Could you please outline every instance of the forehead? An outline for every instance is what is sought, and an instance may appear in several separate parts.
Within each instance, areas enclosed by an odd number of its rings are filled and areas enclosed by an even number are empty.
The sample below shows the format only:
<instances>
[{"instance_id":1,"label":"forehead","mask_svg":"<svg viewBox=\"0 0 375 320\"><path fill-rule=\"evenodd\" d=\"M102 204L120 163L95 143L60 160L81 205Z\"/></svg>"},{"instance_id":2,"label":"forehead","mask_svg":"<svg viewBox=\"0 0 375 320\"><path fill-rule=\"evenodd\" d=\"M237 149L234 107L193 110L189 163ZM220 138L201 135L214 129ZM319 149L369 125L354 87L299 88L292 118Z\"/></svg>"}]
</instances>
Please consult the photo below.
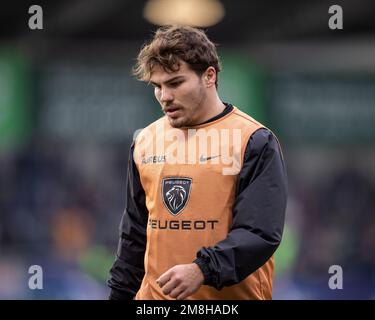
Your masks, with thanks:
<instances>
[{"instance_id":1,"label":"forehead","mask_svg":"<svg viewBox=\"0 0 375 320\"><path fill-rule=\"evenodd\" d=\"M159 65L155 65L151 73L150 80L150 82L159 83L167 82L169 80L178 76L186 76L186 77L190 76L195 73L194 71L190 69L190 68L186 62L179 60L180 65L179 70L178 70L174 72L168 72L165 70Z\"/></svg>"}]
</instances>

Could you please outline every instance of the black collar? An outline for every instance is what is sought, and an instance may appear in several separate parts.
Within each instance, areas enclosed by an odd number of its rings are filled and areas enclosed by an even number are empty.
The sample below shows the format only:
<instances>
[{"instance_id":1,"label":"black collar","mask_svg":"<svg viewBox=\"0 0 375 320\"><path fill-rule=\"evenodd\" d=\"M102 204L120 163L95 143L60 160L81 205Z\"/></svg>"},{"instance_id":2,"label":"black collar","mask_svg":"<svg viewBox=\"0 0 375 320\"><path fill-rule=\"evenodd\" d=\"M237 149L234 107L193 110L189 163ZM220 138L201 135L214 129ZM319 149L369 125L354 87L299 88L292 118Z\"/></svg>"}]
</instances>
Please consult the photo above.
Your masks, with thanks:
<instances>
[{"instance_id":1,"label":"black collar","mask_svg":"<svg viewBox=\"0 0 375 320\"><path fill-rule=\"evenodd\" d=\"M219 119L231 112L233 109L234 108L233 105L229 104L230 103L223 102L225 106L225 109L219 114L202 123L198 124L200 125L208 123Z\"/></svg>"}]
</instances>

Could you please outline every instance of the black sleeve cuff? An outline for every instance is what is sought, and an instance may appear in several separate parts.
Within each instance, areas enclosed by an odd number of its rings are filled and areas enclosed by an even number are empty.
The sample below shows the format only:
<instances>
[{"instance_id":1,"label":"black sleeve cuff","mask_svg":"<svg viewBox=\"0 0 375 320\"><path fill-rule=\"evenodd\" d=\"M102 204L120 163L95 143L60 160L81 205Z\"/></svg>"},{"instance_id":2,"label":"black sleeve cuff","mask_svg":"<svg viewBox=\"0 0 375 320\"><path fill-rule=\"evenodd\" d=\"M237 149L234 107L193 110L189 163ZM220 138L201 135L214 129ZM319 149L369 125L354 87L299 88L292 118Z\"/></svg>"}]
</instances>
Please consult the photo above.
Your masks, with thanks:
<instances>
[{"instance_id":1,"label":"black sleeve cuff","mask_svg":"<svg viewBox=\"0 0 375 320\"><path fill-rule=\"evenodd\" d=\"M202 257L202 256L194 260L193 263L195 263L198 265L202 272L204 277L204 285L212 285L212 275L209 268L208 262L206 257Z\"/></svg>"}]
</instances>

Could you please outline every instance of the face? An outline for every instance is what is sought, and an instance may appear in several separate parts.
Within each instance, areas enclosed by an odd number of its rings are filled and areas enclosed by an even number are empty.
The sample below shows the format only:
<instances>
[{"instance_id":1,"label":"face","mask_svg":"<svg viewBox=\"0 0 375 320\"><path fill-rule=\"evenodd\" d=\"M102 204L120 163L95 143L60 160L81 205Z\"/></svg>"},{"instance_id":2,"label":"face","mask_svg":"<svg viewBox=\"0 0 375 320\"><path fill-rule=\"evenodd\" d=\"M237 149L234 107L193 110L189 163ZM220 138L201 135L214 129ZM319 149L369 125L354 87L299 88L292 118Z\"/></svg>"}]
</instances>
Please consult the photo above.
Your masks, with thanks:
<instances>
[{"instance_id":1,"label":"face","mask_svg":"<svg viewBox=\"0 0 375 320\"><path fill-rule=\"evenodd\" d=\"M207 93L206 88L203 84L202 77L198 76L185 62L181 61L179 70L175 72L171 73L166 72L161 66L155 66L151 75L150 81L154 87L155 96L167 117L171 126L176 128L192 126L201 123L200 119L204 116L204 112L203 108Z\"/></svg>"}]
</instances>

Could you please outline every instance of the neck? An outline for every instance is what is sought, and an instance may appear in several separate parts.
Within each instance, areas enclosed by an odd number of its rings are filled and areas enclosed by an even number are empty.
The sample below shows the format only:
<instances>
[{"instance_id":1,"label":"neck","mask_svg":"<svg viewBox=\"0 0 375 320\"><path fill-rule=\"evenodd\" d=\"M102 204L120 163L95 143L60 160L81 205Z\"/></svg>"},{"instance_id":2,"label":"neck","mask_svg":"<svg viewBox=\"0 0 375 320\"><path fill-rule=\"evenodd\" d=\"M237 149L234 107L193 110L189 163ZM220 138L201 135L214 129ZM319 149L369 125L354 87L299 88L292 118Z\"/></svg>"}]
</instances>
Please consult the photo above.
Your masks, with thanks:
<instances>
[{"instance_id":1,"label":"neck","mask_svg":"<svg viewBox=\"0 0 375 320\"><path fill-rule=\"evenodd\" d=\"M215 94L211 95L207 95L207 96L201 107L201 110L205 110L204 111L200 117L198 123L202 123L218 115L224 111L225 107L223 103L220 99L216 91L215 90Z\"/></svg>"}]
</instances>

